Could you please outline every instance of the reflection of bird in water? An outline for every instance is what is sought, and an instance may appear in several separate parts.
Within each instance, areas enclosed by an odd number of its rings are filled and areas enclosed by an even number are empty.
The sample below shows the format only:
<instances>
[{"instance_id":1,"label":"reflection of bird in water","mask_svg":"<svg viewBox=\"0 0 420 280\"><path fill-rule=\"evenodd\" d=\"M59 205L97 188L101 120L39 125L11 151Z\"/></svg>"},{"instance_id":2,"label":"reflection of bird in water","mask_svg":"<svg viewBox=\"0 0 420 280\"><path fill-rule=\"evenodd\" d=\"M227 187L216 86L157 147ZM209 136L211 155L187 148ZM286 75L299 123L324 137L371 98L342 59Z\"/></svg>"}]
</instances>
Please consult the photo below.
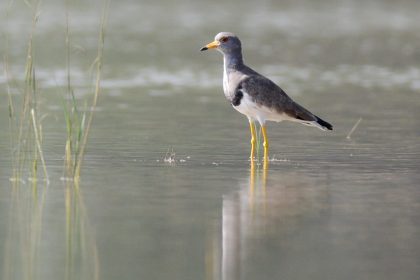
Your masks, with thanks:
<instances>
[{"instance_id":1,"label":"reflection of bird in water","mask_svg":"<svg viewBox=\"0 0 420 280\"><path fill-rule=\"evenodd\" d=\"M258 121L261 127L264 140L263 144L264 148L264 159L268 160L268 142L265 123L267 121L274 121L279 122L285 120L297 122L324 130L332 130L332 125L323 120L295 102L278 86L272 81L245 65L243 61L241 47L241 41L232 33L226 32L222 32L216 35L215 40L201 49L201 51L209 49L216 49L223 54L224 60L223 88L226 97L235 109L248 117L250 126L251 136L251 152L250 156L251 162L254 158L256 139L255 121Z\"/></svg>"},{"instance_id":2,"label":"reflection of bird in water","mask_svg":"<svg viewBox=\"0 0 420 280\"><path fill-rule=\"evenodd\" d=\"M284 175L272 171L251 161L248 180L241 184L240 190L223 197L221 230L213 230L221 235L213 237L211 252L214 260L210 263L214 266L207 271L212 271L212 276L207 279L243 279L251 265L254 269L258 265L253 256L258 255L258 264L263 260L267 262L275 262L267 252L267 248L271 248L273 254L277 256L281 253L275 251L274 247L279 246L300 228L305 226L305 222L311 219L325 209L325 204L327 193L324 188L320 187L315 183L289 173ZM214 249L215 246L221 249Z\"/></svg>"}]
</instances>

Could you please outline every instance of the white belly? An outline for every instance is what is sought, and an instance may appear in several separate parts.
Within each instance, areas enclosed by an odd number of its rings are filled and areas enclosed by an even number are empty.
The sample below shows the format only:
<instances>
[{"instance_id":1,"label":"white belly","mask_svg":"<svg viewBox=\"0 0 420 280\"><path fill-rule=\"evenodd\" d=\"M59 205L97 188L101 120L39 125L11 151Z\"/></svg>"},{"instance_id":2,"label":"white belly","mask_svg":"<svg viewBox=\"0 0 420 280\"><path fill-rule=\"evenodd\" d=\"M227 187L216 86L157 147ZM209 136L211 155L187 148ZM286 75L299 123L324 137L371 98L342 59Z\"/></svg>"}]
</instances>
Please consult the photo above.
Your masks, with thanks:
<instances>
[{"instance_id":1,"label":"white belly","mask_svg":"<svg viewBox=\"0 0 420 280\"><path fill-rule=\"evenodd\" d=\"M290 119L286 114L281 114L276 111L264 106L260 106L252 101L248 94L244 93L240 103L238 106L233 106L237 111L245 115L253 120L257 120L260 124L264 124L267 121L274 121L279 122Z\"/></svg>"}]
</instances>

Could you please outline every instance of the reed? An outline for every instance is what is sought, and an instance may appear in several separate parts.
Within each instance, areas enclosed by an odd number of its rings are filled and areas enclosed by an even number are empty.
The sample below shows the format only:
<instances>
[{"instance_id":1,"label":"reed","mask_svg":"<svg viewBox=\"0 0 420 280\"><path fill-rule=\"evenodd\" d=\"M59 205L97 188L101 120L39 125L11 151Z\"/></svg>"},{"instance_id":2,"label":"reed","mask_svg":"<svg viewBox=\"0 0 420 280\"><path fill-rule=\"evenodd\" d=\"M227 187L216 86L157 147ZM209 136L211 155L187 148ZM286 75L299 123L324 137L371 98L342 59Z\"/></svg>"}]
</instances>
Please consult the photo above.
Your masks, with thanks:
<instances>
[{"instance_id":1,"label":"reed","mask_svg":"<svg viewBox=\"0 0 420 280\"><path fill-rule=\"evenodd\" d=\"M32 14L30 31L26 53L24 81L15 81L9 66L9 44L7 34L5 38L6 49L4 57L4 71L6 82L10 136L10 149L12 164L11 191L7 239L4 248L2 279L36 279L38 274L39 260L42 232L46 228L43 224L43 216L49 183L49 176L46 163L48 159L43 149L43 113L38 107L39 90L36 73L34 47L34 37L39 15L41 0L24 1L30 9ZM70 44L69 20L68 11L66 17L67 25L66 32L67 100L63 102L66 130L65 157L66 174L71 174L73 180L79 178L92 121L99 97L106 22L108 15L109 1L107 2L102 13L97 54L94 63L96 71L93 95L89 112L80 112L72 85L70 66L71 59ZM78 180L66 181L65 196L67 253L65 279L73 279L72 274L78 279L99 279L99 261L95 238L91 232ZM38 173L42 174L45 182L41 185L38 179ZM10 0L9 10L14 1ZM13 91L20 92L14 96ZM25 185L28 180L31 184Z\"/></svg>"},{"instance_id":2,"label":"reed","mask_svg":"<svg viewBox=\"0 0 420 280\"><path fill-rule=\"evenodd\" d=\"M41 161L42 169L44 173L44 179L48 182L48 175L42 148L42 131L41 120L38 116L37 103L38 90L36 79L36 72L34 60L33 40L39 16L39 11L40 1L35 0L27 3L31 10L32 15L31 22L31 29L28 40L28 44L26 53L25 72L24 84L22 85L18 82L14 81L9 68L9 59L8 55L9 47L8 36L6 36L6 49L4 57L4 68L8 98L9 123L10 137L10 147L12 163L12 173L11 180L16 181L24 181L24 177L28 176L32 180L37 180L38 176L38 172L39 158ZM15 97L11 94L12 88L21 93ZM12 8L12 0L7 7L8 10ZM17 104L20 104L21 108L17 110ZM29 165L29 169L25 168Z\"/></svg>"},{"instance_id":3,"label":"reed","mask_svg":"<svg viewBox=\"0 0 420 280\"><path fill-rule=\"evenodd\" d=\"M66 50L66 69L67 75L66 100L63 104L63 108L66 127L65 159L65 174L66 178L73 178L74 176L80 144L84 128L85 113L81 114L78 109L78 107L71 81L71 51L70 47L71 41L69 23L68 3L66 0L66 34L65 38Z\"/></svg>"},{"instance_id":4,"label":"reed","mask_svg":"<svg viewBox=\"0 0 420 280\"><path fill-rule=\"evenodd\" d=\"M67 103L64 110L67 135L65 149L65 164L66 176L79 181L83 161L93 120L94 114L96 110L99 96L101 92L101 83L103 60L103 55L105 39L105 33L110 1L106 1L102 13L101 18L100 29L98 39L98 45L97 54L92 66L95 70L95 82L93 90L93 97L88 110L83 113L79 112L77 103L71 83L70 58L70 40L68 12L66 16L66 42L67 56L66 60L67 70Z\"/></svg>"},{"instance_id":5,"label":"reed","mask_svg":"<svg viewBox=\"0 0 420 280\"><path fill-rule=\"evenodd\" d=\"M32 107L31 112L31 114L33 127L35 139L36 147L40 157L44 173L45 178L48 184L49 180L49 178L45 162L44 155L42 148L41 141L42 143L41 135L43 135L38 132L42 129L38 129L38 123L37 119L35 115L35 111Z\"/></svg>"},{"instance_id":6,"label":"reed","mask_svg":"<svg viewBox=\"0 0 420 280\"><path fill-rule=\"evenodd\" d=\"M5 249L3 279L33 279L37 272L37 258L41 239L43 211L45 203L45 198L49 181L42 144L43 140L41 120L38 116L37 100L38 92L33 45L33 40L39 16L40 1L25 2L31 10L31 26L26 53L24 81L16 81L10 71L9 52L9 37L7 33L5 37L4 71L6 79L10 141L10 149L12 165L10 207L9 211L10 215L8 224L9 230L7 236ZM40 159L45 182L43 189L38 187L38 171L39 161ZM10 10L13 6L13 0L7 5L6 17L8 17ZM27 181L31 181L30 188L22 185ZM13 96L12 91L20 93Z\"/></svg>"}]
</instances>

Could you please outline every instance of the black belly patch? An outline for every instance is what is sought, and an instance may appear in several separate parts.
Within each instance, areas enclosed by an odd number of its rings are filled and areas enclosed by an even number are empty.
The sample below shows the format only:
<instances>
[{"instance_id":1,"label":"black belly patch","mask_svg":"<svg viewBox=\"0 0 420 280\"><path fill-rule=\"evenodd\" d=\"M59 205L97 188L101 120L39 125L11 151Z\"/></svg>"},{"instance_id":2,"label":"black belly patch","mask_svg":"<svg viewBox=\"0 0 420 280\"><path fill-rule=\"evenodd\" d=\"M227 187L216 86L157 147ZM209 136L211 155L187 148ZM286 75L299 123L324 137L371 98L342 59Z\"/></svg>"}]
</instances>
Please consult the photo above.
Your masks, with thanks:
<instances>
[{"instance_id":1,"label":"black belly patch","mask_svg":"<svg viewBox=\"0 0 420 280\"><path fill-rule=\"evenodd\" d=\"M241 87L237 87L239 88L235 91L235 94L231 102L233 106L239 106L243 97L242 87L241 89Z\"/></svg>"}]
</instances>

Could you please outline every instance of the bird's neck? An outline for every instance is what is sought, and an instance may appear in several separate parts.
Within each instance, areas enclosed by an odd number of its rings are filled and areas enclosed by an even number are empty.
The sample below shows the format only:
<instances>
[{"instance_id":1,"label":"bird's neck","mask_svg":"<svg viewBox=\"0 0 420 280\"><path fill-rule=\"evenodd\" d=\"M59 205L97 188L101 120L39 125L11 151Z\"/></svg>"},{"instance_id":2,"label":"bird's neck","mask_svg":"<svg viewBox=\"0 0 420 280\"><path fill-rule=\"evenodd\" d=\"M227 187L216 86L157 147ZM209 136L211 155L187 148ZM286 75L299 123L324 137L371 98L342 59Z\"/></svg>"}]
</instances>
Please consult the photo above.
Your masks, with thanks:
<instances>
[{"instance_id":1,"label":"bird's neck","mask_svg":"<svg viewBox=\"0 0 420 280\"><path fill-rule=\"evenodd\" d=\"M239 51L239 53L225 53L224 56L224 63L225 69L236 69L241 66L243 65L243 60L242 55Z\"/></svg>"}]
</instances>

